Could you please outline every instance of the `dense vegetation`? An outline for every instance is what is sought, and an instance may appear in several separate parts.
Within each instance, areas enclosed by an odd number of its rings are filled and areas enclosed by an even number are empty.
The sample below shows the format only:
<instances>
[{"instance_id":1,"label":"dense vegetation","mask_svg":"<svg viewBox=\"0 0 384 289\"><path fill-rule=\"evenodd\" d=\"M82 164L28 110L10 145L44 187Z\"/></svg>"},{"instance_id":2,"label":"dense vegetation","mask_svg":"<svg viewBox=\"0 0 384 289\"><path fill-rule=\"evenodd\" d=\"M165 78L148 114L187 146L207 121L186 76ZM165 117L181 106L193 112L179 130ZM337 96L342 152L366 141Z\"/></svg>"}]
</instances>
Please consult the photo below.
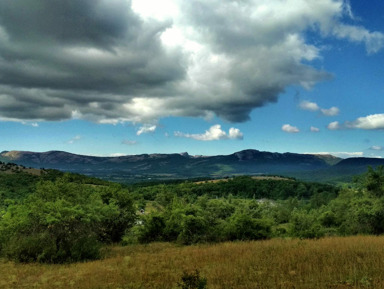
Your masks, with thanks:
<instances>
[{"instance_id":1,"label":"dense vegetation","mask_svg":"<svg viewBox=\"0 0 384 289\"><path fill-rule=\"evenodd\" d=\"M143 201L149 200L151 205L149 212L141 217L143 225L134 227L125 237L124 242L130 242L174 241L185 244L239 240L255 240L276 237L316 238L324 236L367 234L382 234L384 230L384 177L383 168L379 167L376 171L372 169L351 187L346 186L341 188L323 184L302 182L293 180L276 180L272 179L256 180L249 177L241 177L218 183L207 182L199 185L188 183L164 186L160 185L138 189L136 198L141 196Z\"/></svg>"},{"instance_id":2,"label":"dense vegetation","mask_svg":"<svg viewBox=\"0 0 384 289\"><path fill-rule=\"evenodd\" d=\"M98 258L100 254L100 249L103 243L119 242L127 229L133 225L136 217L132 199L129 194L117 185L95 185L93 180L81 176L52 172L49 176L45 175L39 178L30 178L29 193L23 190L13 195L15 187L13 183L7 191L2 187L2 196L16 195L16 199L1 199L0 216L0 250L2 254L10 259L23 262L35 261L53 263L70 262ZM8 175L11 180L23 179L30 176L26 174ZM45 180L51 177L55 180Z\"/></svg>"},{"instance_id":3,"label":"dense vegetation","mask_svg":"<svg viewBox=\"0 0 384 289\"><path fill-rule=\"evenodd\" d=\"M352 185L340 187L317 183L306 183L292 179L239 177L216 182L194 182L188 181L166 184L146 184L127 187L82 176L51 171L38 176L32 176L22 172L11 174L0 174L0 253L10 259L23 262L35 261L51 263L59 263L100 258L100 248L106 244L123 242L123 244L146 243L158 241L175 242L181 244L212 243L239 240L259 240L278 237L317 238L325 236L341 236L361 234L382 234L384 230L384 167L370 170Z\"/></svg>"}]
</instances>

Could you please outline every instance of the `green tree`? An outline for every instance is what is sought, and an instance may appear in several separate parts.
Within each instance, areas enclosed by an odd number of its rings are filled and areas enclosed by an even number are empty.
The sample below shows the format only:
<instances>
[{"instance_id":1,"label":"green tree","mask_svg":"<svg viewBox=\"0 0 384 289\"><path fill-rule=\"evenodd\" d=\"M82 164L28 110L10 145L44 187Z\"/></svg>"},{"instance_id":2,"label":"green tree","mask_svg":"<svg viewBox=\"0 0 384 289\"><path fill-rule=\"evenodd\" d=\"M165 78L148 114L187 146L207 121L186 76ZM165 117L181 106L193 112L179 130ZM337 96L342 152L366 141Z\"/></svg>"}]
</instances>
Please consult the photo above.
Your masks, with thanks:
<instances>
[{"instance_id":1,"label":"green tree","mask_svg":"<svg viewBox=\"0 0 384 289\"><path fill-rule=\"evenodd\" d=\"M369 167L365 177L365 185L366 189L376 197L380 197L384 196L384 166L381 165L376 168L376 170L371 167Z\"/></svg>"},{"instance_id":2,"label":"green tree","mask_svg":"<svg viewBox=\"0 0 384 289\"><path fill-rule=\"evenodd\" d=\"M315 211L308 212L304 210L300 209L295 209L292 213L290 222L291 224L291 235L295 237L304 238L318 238L324 236L324 231L322 227L317 219L317 216Z\"/></svg>"},{"instance_id":3,"label":"green tree","mask_svg":"<svg viewBox=\"0 0 384 289\"><path fill-rule=\"evenodd\" d=\"M255 240L266 239L271 237L271 232L272 222L268 220L262 219L256 219L247 214L235 213L229 220L227 227L227 235L229 240Z\"/></svg>"},{"instance_id":4,"label":"green tree","mask_svg":"<svg viewBox=\"0 0 384 289\"><path fill-rule=\"evenodd\" d=\"M133 226L137 218L135 210L136 211L133 200L131 196L127 190L123 190L120 185L115 185L111 186L102 188L100 193L104 203L113 205L117 206L118 210L117 216L112 215L104 220L101 225L101 237L104 242L120 242L125 233Z\"/></svg>"},{"instance_id":5,"label":"green tree","mask_svg":"<svg viewBox=\"0 0 384 289\"><path fill-rule=\"evenodd\" d=\"M141 243L148 243L156 241L163 241L164 238L165 220L163 216L159 214L153 214L144 218L144 224L140 229L139 233L138 240Z\"/></svg>"},{"instance_id":6,"label":"green tree","mask_svg":"<svg viewBox=\"0 0 384 289\"><path fill-rule=\"evenodd\" d=\"M186 215L182 221L182 228L177 240L181 243L187 245L193 244L201 242L205 242L207 240L208 226L207 220L200 216Z\"/></svg>"}]
</instances>

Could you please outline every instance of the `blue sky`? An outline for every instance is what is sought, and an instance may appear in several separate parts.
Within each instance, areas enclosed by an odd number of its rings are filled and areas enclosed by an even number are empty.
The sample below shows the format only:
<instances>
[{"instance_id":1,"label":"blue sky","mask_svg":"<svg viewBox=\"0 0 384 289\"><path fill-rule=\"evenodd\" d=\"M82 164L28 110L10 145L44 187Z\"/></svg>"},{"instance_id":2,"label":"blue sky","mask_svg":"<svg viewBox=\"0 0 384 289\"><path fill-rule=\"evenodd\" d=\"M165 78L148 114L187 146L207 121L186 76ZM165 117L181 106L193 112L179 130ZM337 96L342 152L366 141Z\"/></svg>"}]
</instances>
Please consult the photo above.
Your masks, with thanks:
<instances>
[{"instance_id":1,"label":"blue sky","mask_svg":"<svg viewBox=\"0 0 384 289\"><path fill-rule=\"evenodd\" d=\"M357 156L384 157L384 2L377 0L368 1L314 0L255 0L222 2L218 0L175 0L157 1L99 0L69 1L53 5L48 0L18 1L5 0L0 3L0 150L19 150L38 151L61 150L81 154L106 156L127 154L188 152L195 155L229 154L245 149L279 152L314 153L329 153L343 157Z\"/></svg>"}]
</instances>

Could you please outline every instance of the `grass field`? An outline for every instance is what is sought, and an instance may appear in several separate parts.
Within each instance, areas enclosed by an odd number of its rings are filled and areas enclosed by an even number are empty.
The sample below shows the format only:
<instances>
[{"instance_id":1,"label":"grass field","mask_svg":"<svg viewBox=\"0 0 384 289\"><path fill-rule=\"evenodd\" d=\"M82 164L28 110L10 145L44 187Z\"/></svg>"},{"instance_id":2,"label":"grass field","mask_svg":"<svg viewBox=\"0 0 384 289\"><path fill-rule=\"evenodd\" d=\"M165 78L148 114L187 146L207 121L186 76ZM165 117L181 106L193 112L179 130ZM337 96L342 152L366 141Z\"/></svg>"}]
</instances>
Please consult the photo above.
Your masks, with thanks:
<instances>
[{"instance_id":1,"label":"grass field","mask_svg":"<svg viewBox=\"0 0 384 289\"><path fill-rule=\"evenodd\" d=\"M342 238L326 238L318 240L285 240L275 239L267 241L226 243L183 247L167 243L156 243L148 245L138 245L123 247L112 247L103 260L65 265L17 264L0 260L0 288L102 288L121 289L176 288L184 271L192 272L196 269L200 270L200 275L208 280L207 289L223 288L227 289L264 288L384 288L384 237L359 236Z\"/></svg>"}]
</instances>

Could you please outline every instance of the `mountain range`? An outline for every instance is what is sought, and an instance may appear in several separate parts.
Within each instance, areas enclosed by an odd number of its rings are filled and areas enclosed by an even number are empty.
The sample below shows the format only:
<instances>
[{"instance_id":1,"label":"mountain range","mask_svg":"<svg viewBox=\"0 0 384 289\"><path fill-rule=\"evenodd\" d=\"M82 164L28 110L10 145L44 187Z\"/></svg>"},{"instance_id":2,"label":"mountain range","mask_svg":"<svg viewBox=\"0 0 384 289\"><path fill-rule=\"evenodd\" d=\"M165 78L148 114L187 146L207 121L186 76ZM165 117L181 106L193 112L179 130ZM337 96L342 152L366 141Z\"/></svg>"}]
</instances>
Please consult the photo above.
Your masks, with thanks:
<instances>
[{"instance_id":1,"label":"mountain range","mask_svg":"<svg viewBox=\"0 0 384 289\"><path fill-rule=\"evenodd\" d=\"M199 178L203 177L214 178L237 175L280 175L296 177L307 180L326 181L349 178L353 175L364 173L368 166L384 165L384 160L369 158L357 158L341 159L331 155L321 155L267 152L250 149L227 155L205 156L193 156L186 153L164 154L152 154L130 155L114 157L102 157L81 155L60 151L39 152L19 151L5 151L0 154L0 162L10 162L28 167L37 168L54 169L83 174L109 180L123 182L133 182L145 180L174 179Z\"/></svg>"}]
</instances>

